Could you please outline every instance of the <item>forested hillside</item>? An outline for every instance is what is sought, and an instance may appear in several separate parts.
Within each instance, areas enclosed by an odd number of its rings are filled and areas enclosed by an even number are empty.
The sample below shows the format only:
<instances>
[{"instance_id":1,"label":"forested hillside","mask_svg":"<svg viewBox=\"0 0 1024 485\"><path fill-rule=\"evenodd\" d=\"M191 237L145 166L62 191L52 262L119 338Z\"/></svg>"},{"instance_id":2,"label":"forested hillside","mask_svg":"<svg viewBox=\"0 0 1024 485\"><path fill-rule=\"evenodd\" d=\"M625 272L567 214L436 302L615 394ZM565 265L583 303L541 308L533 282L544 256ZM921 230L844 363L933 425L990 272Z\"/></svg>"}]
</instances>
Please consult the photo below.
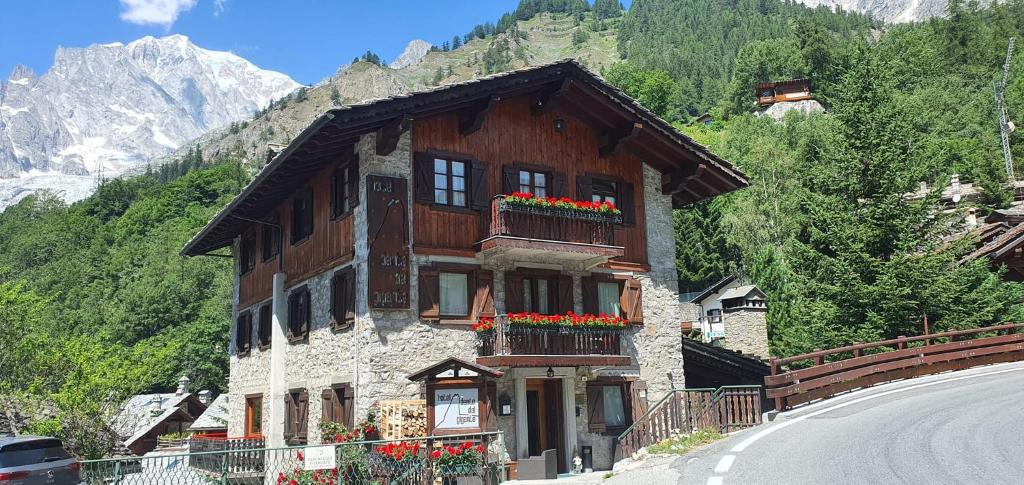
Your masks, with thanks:
<instances>
[{"instance_id":1,"label":"forested hillside","mask_svg":"<svg viewBox=\"0 0 1024 485\"><path fill-rule=\"evenodd\" d=\"M861 340L920 333L923 314L940 330L1024 318L1022 285L1005 282L983 262L958 263L969 242L939 243L960 227L959 214L939 211L935 192L921 201L903 196L923 183L940 188L954 172L984 188L983 211L1010 203L1002 165L992 92L1010 36L1024 37L1024 0L1016 0L980 11L959 2L952 5L950 19L892 27L877 25L862 16L807 8L776 0L635 0L627 13L605 0L589 6L581 0L524 0L515 12L479 26L425 57L418 68L397 73L371 62L359 62L325 84L278 103L252 121L203 141L203 153L224 159L216 163L203 162L198 150L152 174L105 182L93 196L70 207L47 195L29 197L0 215L0 393L27 392L53 399L64 413L101 416L103 406L133 392L172 389L179 375L188 373L196 388L222 388L226 382L231 286L230 260L210 257L181 259L177 252L249 179L261 159L249 150L293 136L311 113L374 93L391 94L567 56L583 56L609 80L742 169L751 179L750 188L677 212L677 263L682 291L696 290L732 271L748 277L767 291L773 352L782 355ZM808 116L791 115L781 122L752 115L754 82L807 75L828 113ZM1024 110L1024 56L1016 57L1007 94L1009 118L1020 120ZM687 126L692 116L709 110L718 120L710 126ZM1024 145L1018 132L1012 140L1017 160L1024 160Z\"/></svg>"}]
</instances>

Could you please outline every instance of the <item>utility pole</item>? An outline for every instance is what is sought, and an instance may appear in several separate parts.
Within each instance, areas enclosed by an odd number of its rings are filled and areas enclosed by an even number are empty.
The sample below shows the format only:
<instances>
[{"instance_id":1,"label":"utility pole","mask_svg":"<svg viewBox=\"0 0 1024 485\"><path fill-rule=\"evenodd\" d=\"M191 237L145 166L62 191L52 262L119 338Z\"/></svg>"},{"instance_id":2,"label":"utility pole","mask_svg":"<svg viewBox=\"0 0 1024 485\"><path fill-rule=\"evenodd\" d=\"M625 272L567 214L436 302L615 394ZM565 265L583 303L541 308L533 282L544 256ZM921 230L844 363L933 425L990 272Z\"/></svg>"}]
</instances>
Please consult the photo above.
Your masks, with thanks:
<instances>
[{"instance_id":1,"label":"utility pole","mask_svg":"<svg viewBox=\"0 0 1024 485\"><path fill-rule=\"evenodd\" d=\"M1008 47L1005 62L1003 68L1003 75L1001 84L996 88L996 101L999 118L1000 134L1004 159L1005 167L1011 187L1015 190L1015 178L1013 161L1009 143L1009 134L1011 130L1010 126L1008 122L1005 107L1004 94L1008 79L1008 74L1011 62L1013 49L1015 42L1015 38L1011 37L1008 43Z\"/></svg>"}]
</instances>

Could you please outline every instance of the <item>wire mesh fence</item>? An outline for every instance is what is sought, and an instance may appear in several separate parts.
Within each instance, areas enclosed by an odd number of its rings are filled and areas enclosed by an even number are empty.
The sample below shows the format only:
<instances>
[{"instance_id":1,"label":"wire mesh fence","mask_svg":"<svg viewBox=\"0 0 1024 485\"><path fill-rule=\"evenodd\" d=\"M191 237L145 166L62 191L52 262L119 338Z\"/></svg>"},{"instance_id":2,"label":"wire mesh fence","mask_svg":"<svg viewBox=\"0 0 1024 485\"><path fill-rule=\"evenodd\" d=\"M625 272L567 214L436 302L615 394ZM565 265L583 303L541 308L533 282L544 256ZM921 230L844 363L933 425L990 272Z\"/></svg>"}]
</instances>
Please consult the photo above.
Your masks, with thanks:
<instances>
[{"instance_id":1,"label":"wire mesh fence","mask_svg":"<svg viewBox=\"0 0 1024 485\"><path fill-rule=\"evenodd\" d=\"M383 441L367 441L285 448L264 448L154 455L86 461L82 466L82 476L84 484L155 485L215 484L289 485L351 484L392 485L490 485L500 483L505 475L506 453L502 432L441 436Z\"/></svg>"}]
</instances>

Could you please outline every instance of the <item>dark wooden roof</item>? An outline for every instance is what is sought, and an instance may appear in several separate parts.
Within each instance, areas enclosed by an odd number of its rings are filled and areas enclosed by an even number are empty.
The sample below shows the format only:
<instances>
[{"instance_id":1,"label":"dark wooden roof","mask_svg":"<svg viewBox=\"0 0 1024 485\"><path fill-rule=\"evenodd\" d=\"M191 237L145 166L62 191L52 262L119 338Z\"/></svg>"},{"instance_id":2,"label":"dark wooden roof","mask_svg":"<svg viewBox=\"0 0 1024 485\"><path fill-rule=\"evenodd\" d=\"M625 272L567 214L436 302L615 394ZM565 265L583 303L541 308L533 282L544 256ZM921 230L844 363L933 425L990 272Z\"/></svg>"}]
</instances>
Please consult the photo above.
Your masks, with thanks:
<instances>
[{"instance_id":1,"label":"dark wooden roof","mask_svg":"<svg viewBox=\"0 0 1024 485\"><path fill-rule=\"evenodd\" d=\"M396 124L397 120L421 118L454 111L480 111L480 105L491 100L533 94L535 109L545 109L552 105L586 122L602 137L621 140L621 146L662 172L663 191L672 195L674 206L679 207L747 186L747 178L729 163L678 131L630 98L571 59L394 97L375 100L331 110L318 117L261 171L252 182L199 233L183 248L182 255L199 255L227 246L253 220L262 220L274 207L306 183L309 177L325 166L351 155L360 136Z\"/></svg>"},{"instance_id":2,"label":"dark wooden roof","mask_svg":"<svg viewBox=\"0 0 1024 485\"><path fill-rule=\"evenodd\" d=\"M428 367L420 370L409 375L407 379L411 381L421 381L439 373L451 369L465 369L470 370L483 377L494 378L501 378L505 373L495 369L453 357L450 357Z\"/></svg>"}]
</instances>

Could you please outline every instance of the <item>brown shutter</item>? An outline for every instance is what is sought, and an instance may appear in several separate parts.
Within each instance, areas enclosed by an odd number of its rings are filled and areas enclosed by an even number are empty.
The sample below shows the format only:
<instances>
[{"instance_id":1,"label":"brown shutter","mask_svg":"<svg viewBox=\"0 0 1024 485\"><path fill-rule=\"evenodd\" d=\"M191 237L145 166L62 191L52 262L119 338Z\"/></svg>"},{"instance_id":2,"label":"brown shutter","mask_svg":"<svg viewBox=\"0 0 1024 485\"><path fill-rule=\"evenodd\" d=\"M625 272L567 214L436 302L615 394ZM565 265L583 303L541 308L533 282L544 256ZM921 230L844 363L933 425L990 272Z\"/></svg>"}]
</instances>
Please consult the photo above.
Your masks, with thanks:
<instances>
[{"instance_id":1,"label":"brown shutter","mask_svg":"<svg viewBox=\"0 0 1024 485\"><path fill-rule=\"evenodd\" d=\"M434 199L433 194L433 158L423 152L414 154L414 177L415 181L414 190L414 197L416 202L428 203L432 203Z\"/></svg>"},{"instance_id":2,"label":"brown shutter","mask_svg":"<svg viewBox=\"0 0 1024 485\"><path fill-rule=\"evenodd\" d=\"M472 279L475 280L475 291L473 297L471 318L476 320L482 317L487 317L491 318L495 316L495 312L492 293L493 281L493 272L489 270L476 270Z\"/></svg>"},{"instance_id":3,"label":"brown shutter","mask_svg":"<svg viewBox=\"0 0 1024 485\"><path fill-rule=\"evenodd\" d=\"M568 196L567 186L567 178L565 172L552 172L549 187L549 194L553 197L561 197Z\"/></svg>"},{"instance_id":4,"label":"brown shutter","mask_svg":"<svg viewBox=\"0 0 1024 485\"><path fill-rule=\"evenodd\" d=\"M599 385L587 385L587 392L588 420L588 428L590 432L600 433L606 431L603 403L603 386Z\"/></svg>"},{"instance_id":5,"label":"brown shutter","mask_svg":"<svg viewBox=\"0 0 1024 485\"><path fill-rule=\"evenodd\" d=\"M344 272L343 294L345 306L345 314L340 316L344 319L343 323L347 326L353 325L355 321L355 278L356 274L354 268L351 267Z\"/></svg>"},{"instance_id":6,"label":"brown shutter","mask_svg":"<svg viewBox=\"0 0 1024 485\"><path fill-rule=\"evenodd\" d=\"M284 437L287 443L295 434L295 421L296 423L295 414L295 403L292 398L292 394L288 393L284 397L286 411L285 416Z\"/></svg>"},{"instance_id":7,"label":"brown shutter","mask_svg":"<svg viewBox=\"0 0 1024 485\"><path fill-rule=\"evenodd\" d=\"M335 419L335 390L330 388L322 391L322 412L321 423L333 422L337 422Z\"/></svg>"},{"instance_id":8,"label":"brown shutter","mask_svg":"<svg viewBox=\"0 0 1024 485\"><path fill-rule=\"evenodd\" d=\"M623 224L629 226L635 225L636 221L635 208L636 204L635 197L634 188L632 184L624 182L618 182L618 196L617 205L622 213Z\"/></svg>"},{"instance_id":9,"label":"brown shutter","mask_svg":"<svg viewBox=\"0 0 1024 485\"><path fill-rule=\"evenodd\" d=\"M583 312L586 314L598 314L598 299L597 280L591 277L585 277L581 279L583 303Z\"/></svg>"},{"instance_id":10,"label":"brown shutter","mask_svg":"<svg viewBox=\"0 0 1024 485\"><path fill-rule=\"evenodd\" d=\"M419 274L419 283L418 287L419 295L419 306L421 319L432 320L438 320L440 315L439 310L439 272L436 270L421 268Z\"/></svg>"},{"instance_id":11,"label":"brown shutter","mask_svg":"<svg viewBox=\"0 0 1024 485\"><path fill-rule=\"evenodd\" d=\"M643 324L642 299L642 286L639 280L631 278L624 281L621 292L620 303L624 316L630 323L639 324Z\"/></svg>"},{"instance_id":12,"label":"brown shutter","mask_svg":"<svg viewBox=\"0 0 1024 485\"><path fill-rule=\"evenodd\" d=\"M648 407L648 403L645 396L646 392L646 383L643 381L636 380L638 381L632 381L629 385L631 416L630 425L640 419L647 411Z\"/></svg>"},{"instance_id":13,"label":"brown shutter","mask_svg":"<svg viewBox=\"0 0 1024 485\"><path fill-rule=\"evenodd\" d=\"M489 206L490 192L487 177L487 168L485 164L478 161L473 161L470 167L471 171L470 176L471 190L470 194L471 200L471 208L477 210L486 210Z\"/></svg>"},{"instance_id":14,"label":"brown shutter","mask_svg":"<svg viewBox=\"0 0 1024 485\"><path fill-rule=\"evenodd\" d=\"M304 444L308 438L308 394L306 390L299 391L297 406L296 404L296 436Z\"/></svg>"},{"instance_id":15,"label":"brown shutter","mask_svg":"<svg viewBox=\"0 0 1024 485\"><path fill-rule=\"evenodd\" d=\"M506 195L517 192L519 188L518 180L518 175L519 169L511 165L504 165L502 172L502 193Z\"/></svg>"},{"instance_id":16,"label":"brown shutter","mask_svg":"<svg viewBox=\"0 0 1024 485\"><path fill-rule=\"evenodd\" d=\"M577 176L576 183L576 199L579 200L590 201L592 194L592 178L588 176Z\"/></svg>"},{"instance_id":17,"label":"brown shutter","mask_svg":"<svg viewBox=\"0 0 1024 485\"><path fill-rule=\"evenodd\" d=\"M349 431L354 427L354 403L352 391L350 385L344 385L335 388L336 396L335 418L337 422L342 423Z\"/></svg>"},{"instance_id":18,"label":"brown shutter","mask_svg":"<svg viewBox=\"0 0 1024 485\"><path fill-rule=\"evenodd\" d=\"M351 211L359 204L359 161L357 155L355 159L350 162L348 170L349 170L349 203L348 210Z\"/></svg>"},{"instance_id":19,"label":"brown shutter","mask_svg":"<svg viewBox=\"0 0 1024 485\"><path fill-rule=\"evenodd\" d=\"M505 272L505 312L520 312L524 311L523 278L523 274L516 272Z\"/></svg>"},{"instance_id":20,"label":"brown shutter","mask_svg":"<svg viewBox=\"0 0 1024 485\"><path fill-rule=\"evenodd\" d=\"M557 301L555 306L555 311L561 314L564 314L574 310L574 297L572 277L568 275L559 275L557 278Z\"/></svg>"},{"instance_id":21,"label":"brown shutter","mask_svg":"<svg viewBox=\"0 0 1024 485\"><path fill-rule=\"evenodd\" d=\"M312 312L311 305L311 295L308 287L304 287L302 291L302 297L301 297L303 313L302 314L302 320L303 322L301 332L302 336L304 337L308 335L310 329Z\"/></svg>"}]
</instances>

